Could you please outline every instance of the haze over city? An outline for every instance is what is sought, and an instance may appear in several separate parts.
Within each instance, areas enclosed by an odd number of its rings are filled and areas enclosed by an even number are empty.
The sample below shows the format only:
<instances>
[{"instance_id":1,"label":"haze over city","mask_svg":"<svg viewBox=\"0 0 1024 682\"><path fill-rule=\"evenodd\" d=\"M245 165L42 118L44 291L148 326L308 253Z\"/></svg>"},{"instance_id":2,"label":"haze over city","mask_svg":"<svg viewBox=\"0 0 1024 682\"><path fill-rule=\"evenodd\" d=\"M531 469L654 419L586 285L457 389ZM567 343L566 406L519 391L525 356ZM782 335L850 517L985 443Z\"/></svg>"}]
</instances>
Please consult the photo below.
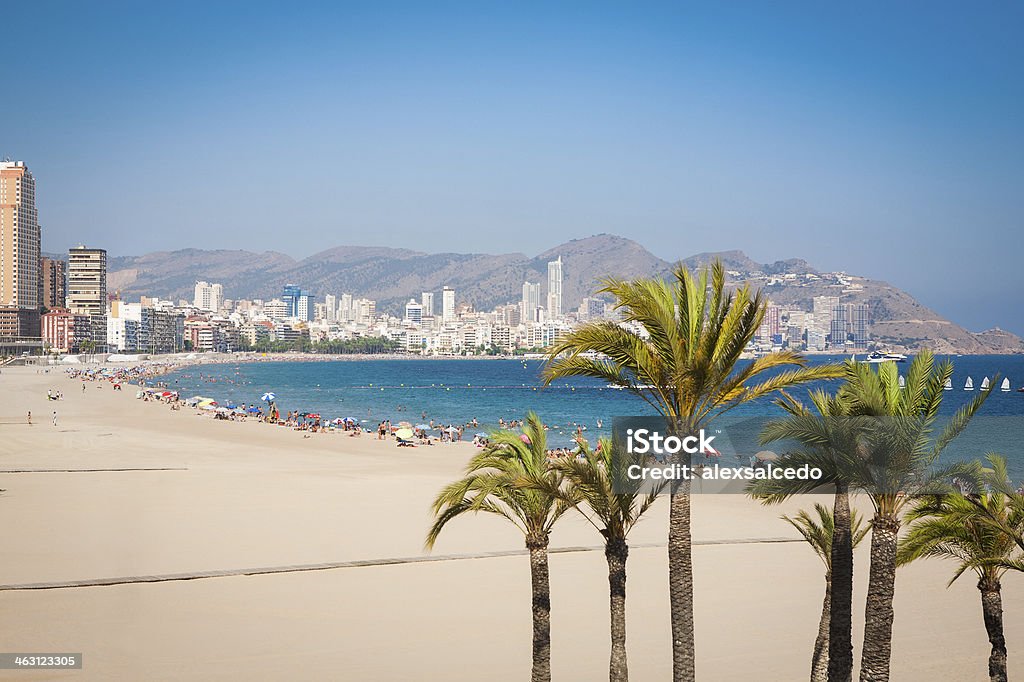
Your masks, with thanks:
<instances>
[{"instance_id":1,"label":"haze over city","mask_svg":"<svg viewBox=\"0 0 1024 682\"><path fill-rule=\"evenodd\" d=\"M1022 333L1021 275L1014 238L1022 208L1021 47L1013 34L1022 10L1011 5L977 10L930 4L856 8L687 6L535 5L531 10L465 5L316 6L194 5L191 11L109 4L88 8L32 2L4 10L19 30L3 38L11 52L26 54L17 96L27 109L0 108L0 156L26 160L37 179L44 251L59 253L78 243L101 246L115 256L189 247L276 250L300 257L339 244L402 246L424 251L539 252L562 241L605 231L629 236L669 261L703 251L740 248L759 261L801 256L821 269L846 271L891 282L946 316L974 330L998 325Z\"/></svg>"}]
</instances>

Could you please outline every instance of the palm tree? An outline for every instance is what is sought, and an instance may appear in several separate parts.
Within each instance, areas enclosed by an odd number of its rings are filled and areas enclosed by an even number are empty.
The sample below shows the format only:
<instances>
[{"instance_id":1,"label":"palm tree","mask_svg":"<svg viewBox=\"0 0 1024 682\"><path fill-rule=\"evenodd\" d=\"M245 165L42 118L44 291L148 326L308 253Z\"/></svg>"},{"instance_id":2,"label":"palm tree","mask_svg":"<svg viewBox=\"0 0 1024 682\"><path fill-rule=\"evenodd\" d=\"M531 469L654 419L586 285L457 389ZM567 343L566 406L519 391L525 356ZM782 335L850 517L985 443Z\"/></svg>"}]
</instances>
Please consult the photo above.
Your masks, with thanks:
<instances>
[{"instance_id":1,"label":"palm tree","mask_svg":"<svg viewBox=\"0 0 1024 682\"><path fill-rule=\"evenodd\" d=\"M609 667L609 679L613 682L624 682L629 679L626 646L626 565L629 549L626 536L655 501L664 484L655 485L644 491L627 476L629 466L640 461L640 457L631 455L616 447L611 439L601 439L595 450L582 440L578 456L561 458L552 465L564 478L566 486L552 492L575 506L586 519L603 536L609 573L611 649Z\"/></svg>"},{"instance_id":2,"label":"palm tree","mask_svg":"<svg viewBox=\"0 0 1024 682\"><path fill-rule=\"evenodd\" d=\"M608 278L598 293L611 294L626 326L609 321L592 322L577 328L550 349L544 373L545 382L572 376L591 376L636 393L665 419L668 429L679 434L694 434L724 412L793 385L839 375L835 366L806 367L800 354L787 351L768 354L738 368L741 354L756 334L766 311L766 301L759 290L753 294L748 285L726 292L724 268L719 260L695 276L682 264L674 268L672 282L659 279L620 280ZM676 480L670 488L670 513L668 550L674 681L693 681L695 674L693 611L693 584L690 525L690 483ZM690 466L690 455L681 453L675 463ZM765 373L787 367L769 376Z\"/></svg>"},{"instance_id":3,"label":"palm tree","mask_svg":"<svg viewBox=\"0 0 1024 682\"><path fill-rule=\"evenodd\" d=\"M520 435L505 430L491 434L489 445L470 460L465 477L446 486L438 495L432 507L436 519L427 534L426 547L430 550L449 521L467 512L483 512L495 514L509 521L523 533L530 560L532 593L533 639L532 680L536 682L550 681L550 594L548 560L549 534L555 522L575 504L568 499L553 495L550 491L561 486L561 473L548 466L545 429L539 417L531 411L526 419ZM544 481L544 487L523 485L526 480L534 482Z\"/></svg>"},{"instance_id":4,"label":"palm tree","mask_svg":"<svg viewBox=\"0 0 1024 682\"><path fill-rule=\"evenodd\" d=\"M994 682L1007 682L1007 653L1003 627L1001 591L1001 579L1011 563L1020 563L1014 538L989 521L995 518L1019 536L1024 528L1024 509L1010 505L1008 497L1000 491L988 491L973 496L973 500L957 494L922 498L906 514L912 525L897 549L897 564L902 565L921 558L932 557L952 559L958 564L949 586L970 569L977 575L985 626L991 646L988 664L989 677ZM989 455L992 470L1005 479L1006 459L995 455Z\"/></svg>"},{"instance_id":5,"label":"palm tree","mask_svg":"<svg viewBox=\"0 0 1024 682\"><path fill-rule=\"evenodd\" d=\"M803 537L826 566L825 578L826 586L823 607L813 653L810 680L814 682L824 682L829 679L829 651L832 591L832 551L834 532L836 527L833 512L823 505L816 503L814 507L818 519L813 518L807 511L801 510L795 517L783 516ZM854 510L850 515L851 546L856 547L868 532L868 528L862 525L859 515Z\"/></svg>"},{"instance_id":6,"label":"palm tree","mask_svg":"<svg viewBox=\"0 0 1024 682\"><path fill-rule=\"evenodd\" d=\"M878 682L889 679L895 583L897 540L901 525L901 512L910 499L951 489L944 481L968 468L955 466L937 471L928 471L943 451L964 429L991 392L983 391L956 412L936 437L931 434L942 402L944 382L952 376L953 366L948 360L936 367L932 353L926 350L916 356L909 367L904 388L900 387L896 363L881 363L876 371L868 364L848 364L849 377L843 389L851 414L873 417L860 452L849 453L843 464L848 470L852 488L865 492L873 503L871 555L860 678L862 682Z\"/></svg>"},{"instance_id":7,"label":"palm tree","mask_svg":"<svg viewBox=\"0 0 1024 682\"><path fill-rule=\"evenodd\" d=\"M823 657L827 667L827 679L833 682L847 682L852 678L853 660L852 625L853 570L853 520L849 496L850 478L842 462L849 452L858 452L869 418L850 416L841 387L835 395L819 390L808 393L813 411L785 393L775 402L787 412L786 417L768 422L760 435L763 444L779 441L795 442L794 449L785 453L776 465L781 468L798 469L805 464L820 470L824 475L818 480L802 480L770 479L759 481L750 488L751 495L766 504L780 503L793 495L811 492L823 485L833 485L835 490L832 514L833 523L830 544L830 601L828 653Z\"/></svg>"}]
</instances>

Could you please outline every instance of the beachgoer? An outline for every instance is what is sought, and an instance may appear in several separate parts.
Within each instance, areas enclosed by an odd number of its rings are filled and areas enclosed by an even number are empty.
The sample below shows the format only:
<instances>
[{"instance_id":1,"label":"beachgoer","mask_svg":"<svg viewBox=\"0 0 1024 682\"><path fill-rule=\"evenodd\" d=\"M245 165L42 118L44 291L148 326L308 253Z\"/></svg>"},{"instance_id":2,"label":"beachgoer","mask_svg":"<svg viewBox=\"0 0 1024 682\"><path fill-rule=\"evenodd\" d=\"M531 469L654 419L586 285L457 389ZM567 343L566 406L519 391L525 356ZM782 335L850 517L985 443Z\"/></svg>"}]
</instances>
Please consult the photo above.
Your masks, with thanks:
<instances>
[{"instance_id":1,"label":"beachgoer","mask_svg":"<svg viewBox=\"0 0 1024 682\"><path fill-rule=\"evenodd\" d=\"M27 417L27 421L28 425L32 425L32 416L31 411L28 411Z\"/></svg>"},{"instance_id":2,"label":"beachgoer","mask_svg":"<svg viewBox=\"0 0 1024 682\"><path fill-rule=\"evenodd\" d=\"M57 413L55 409L52 414L52 418L53 426L56 427L57 425Z\"/></svg>"}]
</instances>

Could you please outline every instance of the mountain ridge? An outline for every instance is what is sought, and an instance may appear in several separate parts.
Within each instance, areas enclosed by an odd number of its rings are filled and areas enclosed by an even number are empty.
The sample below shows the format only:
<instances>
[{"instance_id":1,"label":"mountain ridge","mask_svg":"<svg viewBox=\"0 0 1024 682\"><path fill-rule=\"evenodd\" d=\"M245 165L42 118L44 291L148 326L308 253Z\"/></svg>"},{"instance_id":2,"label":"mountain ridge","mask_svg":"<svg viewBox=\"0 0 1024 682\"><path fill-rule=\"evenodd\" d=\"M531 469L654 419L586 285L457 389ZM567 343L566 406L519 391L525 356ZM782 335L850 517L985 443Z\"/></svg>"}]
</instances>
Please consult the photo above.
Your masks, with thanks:
<instances>
[{"instance_id":1,"label":"mountain ridge","mask_svg":"<svg viewBox=\"0 0 1024 682\"><path fill-rule=\"evenodd\" d=\"M674 264L655 255L640 244L625 237L605 233L571 240L532 256L518 252L493 254L448 252L431 254L406 248L340 245L299 259L274 251L184 249L110 258L108 265L108 290L126 298L144 295L191 300L195 281L222 282L227 299L279 297L284 284L299 284L321 300L325 294L346 292L378 301L378 309L398 313L409 297L418 298L421 291L439 292L446 285L456 289L458 302L484 309L520 299L523 281L539 282L546 296L547 262L561 256L563 263L563 310L574 310L583 297L594 295L605 277L624 278L670 275ZM868 303L873 335L884 345L913 349L926 346L943 353L1024 352L1024 341L1003 329L972 333L917 302L909 293L880 281L844 274L843 286L830 280L803 259L793 258L760 264L739 250L699 253L677 261L693 269L721 258L734 286L747 282L761 287L773 302L810 309L813 296L839 295L844 303Z\"/></svg>"}]
</instances>

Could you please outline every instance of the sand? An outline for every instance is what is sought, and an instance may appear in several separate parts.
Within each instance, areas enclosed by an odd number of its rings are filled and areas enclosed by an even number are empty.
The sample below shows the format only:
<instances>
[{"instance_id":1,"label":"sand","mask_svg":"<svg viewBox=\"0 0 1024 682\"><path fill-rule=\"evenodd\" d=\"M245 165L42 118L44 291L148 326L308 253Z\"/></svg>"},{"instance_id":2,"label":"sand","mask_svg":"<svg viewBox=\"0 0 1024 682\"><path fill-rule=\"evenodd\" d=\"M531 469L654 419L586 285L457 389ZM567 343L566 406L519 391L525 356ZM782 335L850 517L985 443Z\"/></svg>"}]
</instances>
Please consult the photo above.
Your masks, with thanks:
<instances>
[{"instance_id":1,"label":"sand","mask_svg":"<svg viewBox=\"0 0 1024 682\"><path fill-rule=\"evenodd\" d=\"M0 570L0 637L4 650L82 652L83 670L34 672L33 679L146 680L260 680L305 679L381 680L520 680L528 677L530 657L529 571L518 532L495 518L479 517L455 520L431 554L422 549L431 499L442 485L456 477L475 448L468 444L396 449L394 443L329 434L311 436L263 424L223 422L135 399L133 387L120 393L68 380L60 369L3 368L0 378L0 542L4 550ZM823 566L778 514L814 504L811 496L768 510L740 496L700 496L694 501L697 659L700 680L796 680L806 678L823 595ZM967 576L947 591L952 566L932 560L901 569L897 585L893 680L986 679L987 644L975 582ZM559 524L552 537L553 671L556 680L597 680L607 675L607 573L598 534L574 515ZM630 669L634 680L667 680L670 668L665 539L667 505L659 502L631 536L628 599ZM1024 630L1024 581L1012 574L1003 583L1011 675ZM859 649L867 565L866 547L858 552L854 647ZM64 391L64 401L46 401L48 387Z\"/></svg>"}]
</instances>

